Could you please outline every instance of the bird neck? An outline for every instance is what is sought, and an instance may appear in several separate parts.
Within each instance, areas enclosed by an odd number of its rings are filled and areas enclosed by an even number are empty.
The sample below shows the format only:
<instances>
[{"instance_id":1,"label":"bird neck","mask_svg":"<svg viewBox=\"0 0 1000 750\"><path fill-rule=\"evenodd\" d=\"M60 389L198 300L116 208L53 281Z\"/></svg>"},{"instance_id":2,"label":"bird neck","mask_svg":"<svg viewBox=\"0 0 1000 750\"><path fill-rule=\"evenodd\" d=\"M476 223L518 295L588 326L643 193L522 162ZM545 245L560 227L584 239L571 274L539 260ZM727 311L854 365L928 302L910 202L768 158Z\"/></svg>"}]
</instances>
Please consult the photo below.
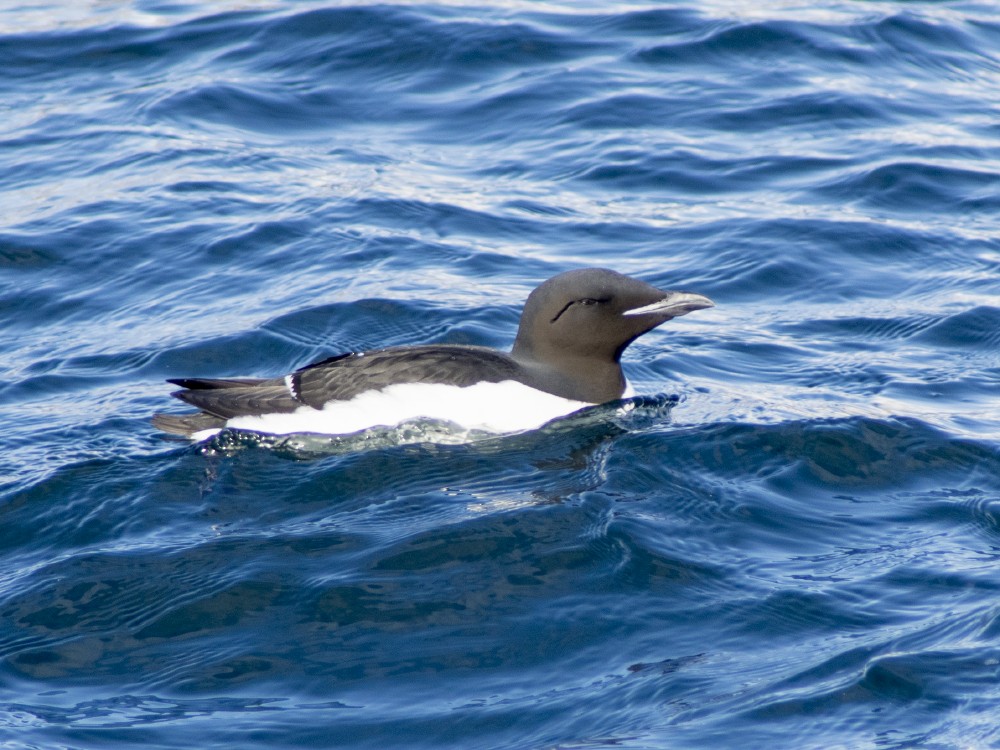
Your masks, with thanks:
<instances>
[{"instance_id":1,"label":"bird neck","mask_svg":"<svg viewBox=\"0 0 1000 750\"><path fill-rule=\"evenodd\" d=\"M626 382L618 360L612 357L603 358L591 356L568 354L562 351L557 355L550 352L539 352L534 348L515 342L510 356L521 365L536 387L568 399L597 404L621 398L625 390Z\"/></svg>"}]
</instances>

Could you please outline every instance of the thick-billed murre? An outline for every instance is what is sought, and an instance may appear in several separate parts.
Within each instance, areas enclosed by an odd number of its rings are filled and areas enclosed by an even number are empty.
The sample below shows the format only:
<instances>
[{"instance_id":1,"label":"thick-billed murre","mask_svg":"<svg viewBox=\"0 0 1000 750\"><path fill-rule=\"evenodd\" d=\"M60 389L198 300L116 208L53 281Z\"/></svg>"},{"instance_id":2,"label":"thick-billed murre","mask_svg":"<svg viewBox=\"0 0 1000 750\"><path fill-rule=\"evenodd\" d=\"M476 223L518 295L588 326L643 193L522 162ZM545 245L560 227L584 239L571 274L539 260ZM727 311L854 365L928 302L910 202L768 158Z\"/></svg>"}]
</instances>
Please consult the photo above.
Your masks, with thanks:
<instances>
[{"instance_id":1,"label":"thick-billed murre","mask_svg":"<svg viewBox=\"0 0 1000 750\"><path fill-rule=\"evenodd\" d=\"M441 344L394 347L335 356L307 366L279 379L220 379L182 378L167 381L183 388L172 395L200 409L198 413L182 415L155 414L152 421L161 430L201 440L228 426L268 434L319 433L336 435L423 418L452 422L466 428L506 433L534 428L577 410L632 395L620 366L620 355L633 340L668 320L715 304L700 294L660 290L642 281L606 269L590 268L560 273L532 291L524 305L514 346L509 354L484 347Z\"/></svg>"}]
</instances>

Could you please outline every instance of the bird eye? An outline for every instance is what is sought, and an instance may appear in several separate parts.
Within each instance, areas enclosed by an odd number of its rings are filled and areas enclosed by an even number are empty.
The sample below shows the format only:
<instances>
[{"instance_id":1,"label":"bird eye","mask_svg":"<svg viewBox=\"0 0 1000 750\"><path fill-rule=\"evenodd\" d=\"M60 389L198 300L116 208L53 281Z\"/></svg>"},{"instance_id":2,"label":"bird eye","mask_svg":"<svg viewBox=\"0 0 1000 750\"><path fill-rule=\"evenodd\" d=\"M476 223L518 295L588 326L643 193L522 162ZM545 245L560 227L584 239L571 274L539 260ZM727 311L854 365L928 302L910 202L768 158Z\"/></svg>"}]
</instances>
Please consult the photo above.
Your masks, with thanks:
<instances>
[{"instance_id":1,"label":"bird eye","mask_svg":"<svg viewBox=\"0 0 1000 750\"><path fill-rule=\"evenodd\" d=\"M564 307L551 319L550 323L555 323L567 310L571 309L574 305L591 306L610 301L610 297L606 298L584 298L572 300L566 303Z\"/></svg>"}]
</instances>

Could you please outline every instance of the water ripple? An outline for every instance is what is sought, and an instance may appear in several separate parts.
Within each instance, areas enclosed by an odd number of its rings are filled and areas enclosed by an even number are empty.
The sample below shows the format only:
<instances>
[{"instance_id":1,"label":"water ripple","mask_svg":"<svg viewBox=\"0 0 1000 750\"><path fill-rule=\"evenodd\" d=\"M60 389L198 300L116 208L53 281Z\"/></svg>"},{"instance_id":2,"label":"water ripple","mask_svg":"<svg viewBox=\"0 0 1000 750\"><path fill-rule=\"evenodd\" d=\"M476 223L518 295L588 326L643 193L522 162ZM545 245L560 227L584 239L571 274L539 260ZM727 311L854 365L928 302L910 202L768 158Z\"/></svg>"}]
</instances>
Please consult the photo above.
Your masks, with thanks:
<instances>
[{"instance_id":1,"label":"water ripple","mask_svg":"<svg viewBox=\"0 0 1000 750\"><path fill-rule=\"evenodd\" d=\"M730 747L735 735L745 744L805 747L985 747L997 744L997 565L1000 477L1000 260L996 216L1000 138L995 101L1000 26L986 5L711 2L667 8L516 2L490 6L182 1L170 4L16 5L0 9L0 313L0 423L0 742L13 746L470 747ZM510 347L524 298L543 278L577 265L610 266L663 286L707 293L719 306L666 324L628 348L625 370L641 394L626 416L609 407L520 436L465 435L424 423L347 439L226 433L204 447L158 438L147 418L170 405L166 377L278 374L343 351L435 341Z\"/></svg>"}]
</instances>

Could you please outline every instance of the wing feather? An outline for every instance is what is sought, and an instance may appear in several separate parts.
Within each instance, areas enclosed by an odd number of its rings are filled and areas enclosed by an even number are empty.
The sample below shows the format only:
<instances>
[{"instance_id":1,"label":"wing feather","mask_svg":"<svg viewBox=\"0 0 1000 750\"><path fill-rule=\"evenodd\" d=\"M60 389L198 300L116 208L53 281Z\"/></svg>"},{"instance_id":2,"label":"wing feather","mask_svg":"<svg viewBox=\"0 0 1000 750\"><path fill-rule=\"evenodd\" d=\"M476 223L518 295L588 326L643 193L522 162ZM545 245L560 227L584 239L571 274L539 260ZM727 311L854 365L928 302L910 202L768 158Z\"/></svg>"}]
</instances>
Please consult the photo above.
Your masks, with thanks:
<instances>
[{"instance_id":1,"label":"wing feather","mask_svg":"<svg viewBox=\"0 0 1000 750\"><path fill-rule=\"evenodd\" d=\"M226 419L238 416L293 412L302 405L293 398L282 382L280 385L257 385L246 387L217 388L175 391L171 395L213 416Z\"/></svg>"},{"instance_id":2,"label":"wing feather","mask_svg":"<svg viewBox=\"0 0 1000 750\"><path fill-rule=\"evenodd\" d=\"M428 346L396 347L356 354L342 355L305 367L291 374L294 391L303 402L315 408L320 408L329 401L349 400L366 391L380 390L392 385L406 383L445 383L463 387L479 382L497 382L514 377L519 366L507 355L488 348L457 345L447 346L434 345Z\"/></svg>"},{"instance_id":3,"label":"wing feather","mask_svg":"<svg viewBox=\"0 0 1000 750\"><path fill-rule=\"evenodd\" d=\"M253 378L221 379L193 378L177 378L175 379L167 379L167 382L191 390L206 390L251 387L273 382L265 379Z\"/></svg>"}]
</instances>

